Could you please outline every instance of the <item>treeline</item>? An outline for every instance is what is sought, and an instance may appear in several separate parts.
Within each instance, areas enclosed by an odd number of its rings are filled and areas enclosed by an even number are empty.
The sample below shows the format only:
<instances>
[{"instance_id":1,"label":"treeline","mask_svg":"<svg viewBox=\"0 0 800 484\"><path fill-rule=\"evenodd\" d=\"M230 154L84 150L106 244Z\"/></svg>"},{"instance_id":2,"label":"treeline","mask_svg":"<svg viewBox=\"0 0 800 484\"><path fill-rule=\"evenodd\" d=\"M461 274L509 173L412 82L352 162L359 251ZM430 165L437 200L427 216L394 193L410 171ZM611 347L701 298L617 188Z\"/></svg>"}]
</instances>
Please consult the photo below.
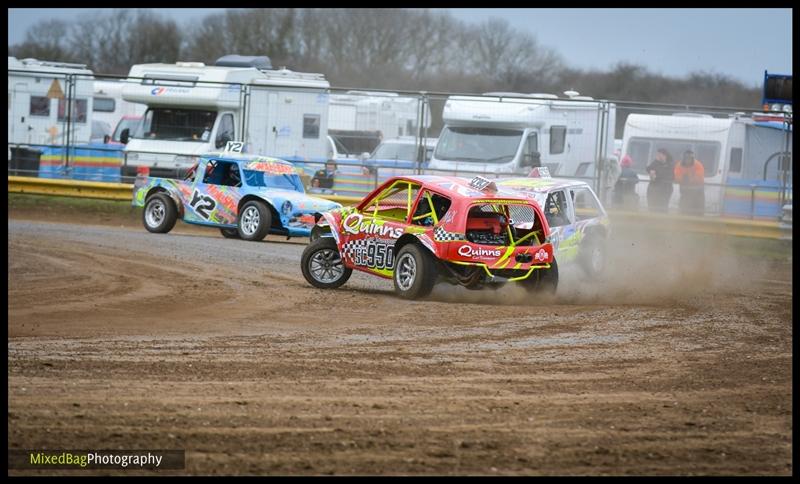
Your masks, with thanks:
<instances>
[{"instance_id":1,"label":"treeline","mask_svg":"<svg viewBox=\"0 0 800 484\"><path fill-rule=\"evenodd\" d=\"M417 9L234 9L210 14L197 24L181 25L152 11L128 9L89 15L71 24L59 19L44 21L30 28L23 42L9 47L9 55L87 64L95 73L125 75L133 63L197 61L212 63L224 54L269 55L275 68L284 66L293 70L324 73L334 87L447 92L478 92L495 91L560 93L569 88L597 98L651 102L746 107L759 105L760 91L724 75L696 72L680 79L652 73L642 66L621 63L604 72L575 69L556 51L540 44L533 35L514 29L506 21L492 17L477 26L461 22L448 13Z\"/></svg>"}]
</instances>

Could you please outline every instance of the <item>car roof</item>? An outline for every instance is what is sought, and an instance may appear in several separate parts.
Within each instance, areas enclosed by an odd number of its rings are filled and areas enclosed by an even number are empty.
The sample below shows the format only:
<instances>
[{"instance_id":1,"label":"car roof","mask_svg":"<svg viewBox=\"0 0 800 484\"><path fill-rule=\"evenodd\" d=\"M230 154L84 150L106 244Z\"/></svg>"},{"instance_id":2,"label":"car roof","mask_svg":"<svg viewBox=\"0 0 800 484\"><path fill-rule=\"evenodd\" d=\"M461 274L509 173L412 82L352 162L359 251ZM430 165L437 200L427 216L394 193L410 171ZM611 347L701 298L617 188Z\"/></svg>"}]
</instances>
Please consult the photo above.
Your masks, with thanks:
<instances>
[{"instance_id":1,"label":"car roof","mask_svg":"<svg viewBox=\"0 0 800 484\"><path fill-rule=\"evenodd\" d=\"M534 192L547 193L551 191L564 188L579 187L592 188L589 184L583 181L563 178L520 177L518 178L509 178L501 179L497 181L498 186L502 187L506 187L510 189L522 189Z\"/></svg>"},{"instance_id":2,"label":"car roof","mask_svg":"<svg viewBox=\"0 0 800 484\"><path fill-rule=\"evenodd\" d=\"M249 162L255 161L262 162L267 162L287 165L294 166L291 162L277 158L253 154L229 152L215 152L211 153L207 153L202 155L203 158L212 158L226 161Z\"/></svg>"},{"instance_id":3,"label":"car roof","mask_svg":"<svg viewBox=\"0 0 800 484\"><path fill-rule=\"evenodd\" d=\"M409 180L420 184L425 188L429 188L454 198L482 200L485 199L501 199L530 200L530 198L516 191L499 187L496 192L478 190L470 185L471 178L467 178L452 176L426 175L414 175L412 176L399 176L392 179L395 180Z\"/></svg>"},{"instance_id":4,"label":"car roof","mask_svg":"<svg viewBox=\"0 0 800 484\"><path fill-rule=\"evenodd\" d=\"M246 165L244 168L250 170L267 172L277 174L288 174L292 173L299 174L299 172L292 162L277 158L252 154L244 154L232 152L218 152L216 153L209 153L202 155L202 158L212 159L224 161L231 161Z\"/></svg>"}]
</instances>

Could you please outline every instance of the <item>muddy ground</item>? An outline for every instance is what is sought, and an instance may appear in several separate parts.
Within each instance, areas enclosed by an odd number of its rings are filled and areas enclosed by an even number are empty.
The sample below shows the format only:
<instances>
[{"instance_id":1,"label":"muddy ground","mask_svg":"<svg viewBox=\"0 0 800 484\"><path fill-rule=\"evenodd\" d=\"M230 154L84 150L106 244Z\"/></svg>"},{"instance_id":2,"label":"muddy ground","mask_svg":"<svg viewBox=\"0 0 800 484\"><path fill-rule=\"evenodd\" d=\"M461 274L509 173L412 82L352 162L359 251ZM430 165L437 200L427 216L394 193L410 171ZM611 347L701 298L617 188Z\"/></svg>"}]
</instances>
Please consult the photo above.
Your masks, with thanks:
<instances>
[{"instance_id":1,"label":"muddy ground","mask_svg":"<svg viewBox=\"0 0 800 484\"><path fill-rule=\"evenodd\" d=\"M171 235L150 235L131 217L87 217L64 212L56 224L38 211L9 210L8 439L9 448L185 449L187 468L180 474L715 474L792 474L792 286L790 252L763 259L732 250L726 240L617 232L611 274L601 283L582 282L579 271L564 270L558 294L551 300L534 300L514 287L478 292L439 286L429 301L405 302L393 296L391 282L357 274L339 291L311 289L298 270L303 243L270 236L263 244L224 239L215 230L178 225Z\"/></svg>"}]
</instances>

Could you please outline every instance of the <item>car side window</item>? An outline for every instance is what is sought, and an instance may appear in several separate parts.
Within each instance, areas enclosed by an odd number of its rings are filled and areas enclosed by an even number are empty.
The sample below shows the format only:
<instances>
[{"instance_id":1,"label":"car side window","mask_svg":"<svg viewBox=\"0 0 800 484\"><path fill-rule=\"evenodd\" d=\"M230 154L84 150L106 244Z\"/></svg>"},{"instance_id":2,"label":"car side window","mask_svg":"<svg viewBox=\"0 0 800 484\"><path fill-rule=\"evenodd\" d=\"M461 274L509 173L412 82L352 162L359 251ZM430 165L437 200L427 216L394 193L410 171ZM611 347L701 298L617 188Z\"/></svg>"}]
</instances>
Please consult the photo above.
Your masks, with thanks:
<instances>
[{"instance_id":1,"label":"car side window","mask_svg":"<svg viewBox=\"0 0 800 484\"><path fill-rule=\"evenodd\" d=\"M402 180L398 180L375 196L368 204L364 206L363 211L366 215L370 215L391 220L405 222L416 200L420 187L418 184Z\"/></svg>"},{"instance_id":2,"label":"car side window","mask_svg":"<svg viewBox=\"0 0 800 484\"><path fill-rule=\"evenodd\" d=\"M211 160L208 164L204 178L203 183L215 185L230 186L237 187L241 186L241 174L237 163L217 160Z\"/></svg>"},{"instance_id":3,"label":"car side window","mask_svg":"<svg viewBox=\"0 0 800 484\"><path fill-rule=\"evenodd\" d=\"M547 198L545 205L545 217L547 218L548 224L552 227L564 226L570 224L567 202L565 194L563 190L559 190L550 193Z\"/></svg>"},{"instance_id":4,"label":"car side window","mask_svg":"<svg viewBox=\"0 0 800 484\"><path fill-rule=\"evenodd\" d=\"M575 210L575 216L576 220L584 220L598 217L602 215L599 204L596 198L588 188L579 188L570 190Z\"/></svg>"},{"instance_id":5,"label":"car side window","mask_svg":"<svg viewBox=\"0 0 800 484\"><path fill-rule=\"evenodd\" d=\"M451 205L451 200L444 196L425 190L422 195L415 211L412 217L411 223L415 225L428 226L432 226L436 224L444 217Z\"/></svg>"}]
</instances>

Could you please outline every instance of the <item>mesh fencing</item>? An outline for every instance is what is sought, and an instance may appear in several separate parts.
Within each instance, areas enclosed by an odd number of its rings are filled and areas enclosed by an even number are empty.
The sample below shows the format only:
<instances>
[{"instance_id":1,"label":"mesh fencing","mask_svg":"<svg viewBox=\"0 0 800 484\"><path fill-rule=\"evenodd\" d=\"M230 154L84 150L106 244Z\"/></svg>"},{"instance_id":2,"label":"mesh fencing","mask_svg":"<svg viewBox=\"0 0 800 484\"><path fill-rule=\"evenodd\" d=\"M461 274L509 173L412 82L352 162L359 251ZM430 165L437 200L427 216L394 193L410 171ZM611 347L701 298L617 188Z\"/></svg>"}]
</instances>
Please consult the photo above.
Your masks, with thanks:
<instances>
[{"instance_id":1,"label":"mesh fencing","mask_svg":"<svg viewBox=\"0 0 800 484\"><path fill-rule=\"evenodd\" d=\"M237 77L224 69L193 66L175 67L168 73L119 77L95 75L81 66L46 64L9 68L8 175L16 175L118 182L130 182L139 174L180 178L204 153L218 152L230 141L244 141L245 152L288 159L304 173L308 192L363 196L393 176L415 174L497 178L528 175L534 167L547 167L552 176L588 181L605 207L761 219L777 219L792 199L792 113L765 113L743 108L661 105L594 99L572 93L568 95L503 93L468 95L453 93L393 92L331 88L321 75L274 71Z\"/></svg>"}]
</instances>

